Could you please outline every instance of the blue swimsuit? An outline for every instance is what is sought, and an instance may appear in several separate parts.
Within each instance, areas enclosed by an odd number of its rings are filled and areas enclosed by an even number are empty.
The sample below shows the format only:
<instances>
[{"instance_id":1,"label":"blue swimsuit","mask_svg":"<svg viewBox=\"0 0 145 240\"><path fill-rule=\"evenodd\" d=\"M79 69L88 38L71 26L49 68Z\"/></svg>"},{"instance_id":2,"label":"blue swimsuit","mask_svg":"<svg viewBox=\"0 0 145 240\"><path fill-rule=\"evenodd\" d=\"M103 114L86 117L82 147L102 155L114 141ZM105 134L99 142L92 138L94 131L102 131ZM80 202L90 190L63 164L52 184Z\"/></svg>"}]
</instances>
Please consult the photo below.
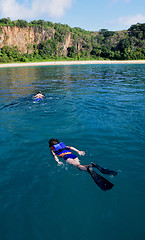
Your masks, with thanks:
<instances>
[{"instance_id":1,"label":"blue swimsuit","mask_svg":"<svg viewBox=\"0 0 145 240\"><path fill-rule=\"evenodd\" d=\"M69 158L73 159L77 158L77 156L73 154L65 154L63 157L63 158L65 161Z\"/></svg>"},{"instance_id":2,"label":"blue swimsuit","mask_svg":"<svg viewBox=\"0 0 145 240\"><path fill-rule=\"evenodd\" d=\"M36 98L35 101L42 101L44 99L40 98Z\"/></svg>"}]
</instances>

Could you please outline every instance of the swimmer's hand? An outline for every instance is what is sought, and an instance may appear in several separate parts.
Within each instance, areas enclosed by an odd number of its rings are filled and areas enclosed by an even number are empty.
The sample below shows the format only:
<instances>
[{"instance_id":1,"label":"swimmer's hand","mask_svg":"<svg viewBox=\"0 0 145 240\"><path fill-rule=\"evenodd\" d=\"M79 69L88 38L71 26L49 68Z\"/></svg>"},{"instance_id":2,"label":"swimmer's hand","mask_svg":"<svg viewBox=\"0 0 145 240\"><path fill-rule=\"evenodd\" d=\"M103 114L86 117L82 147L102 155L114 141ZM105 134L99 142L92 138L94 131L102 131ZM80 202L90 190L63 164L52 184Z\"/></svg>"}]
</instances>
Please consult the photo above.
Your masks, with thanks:
<instances>
[{"instance_id":1,"label":"swimmer's hand","mask_svg":"<svg viewBox=\"0 0 145 240\"><path fill-rule=\"evenodd\" d=\"M59 161L58 164L58 166L62 165L64 163Z\"/></svg>"},{"instance_id":2,"label":"swimmer's hand","mask_svg":"<svg viewBox=\"0 0 145 240\"><path fill-rule=\"evenodd\" d=\"M83 151L78 151L78 153L81 157L81 155L84 156L85 154L85 152Z\"/></svg>"},{"instance_id":3,"label":"swimmer's hand","mask_svg":"<svg viewBox=\"0 0 145 240\"><path fill-rule=\"evenodd\" d=\"M75 151L80 155L84 156L85 154L85 152L84 151L80 151L77 149L73 147L69 146L66 147L74 151Z\"/></svg>"}]
</instances>

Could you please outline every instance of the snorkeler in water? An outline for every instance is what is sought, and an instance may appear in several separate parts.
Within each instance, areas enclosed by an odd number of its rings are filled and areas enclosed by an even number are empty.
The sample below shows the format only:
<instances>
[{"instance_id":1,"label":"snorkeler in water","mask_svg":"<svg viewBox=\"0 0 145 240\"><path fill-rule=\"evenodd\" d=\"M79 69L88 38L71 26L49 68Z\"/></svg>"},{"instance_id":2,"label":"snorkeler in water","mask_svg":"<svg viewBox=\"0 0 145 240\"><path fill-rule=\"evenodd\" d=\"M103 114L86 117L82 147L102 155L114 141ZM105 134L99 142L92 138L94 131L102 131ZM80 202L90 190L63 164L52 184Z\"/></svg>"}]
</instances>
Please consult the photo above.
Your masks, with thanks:
<instances>
[{"instance_id":1,"label":"snorkeler in water","mask_svg":"<svg viewBox=\"0 0 145 240\"><path fill-rule=\"evenodd\" d=\"M46 97L41 93L43 92L39 91L38 92L34 97L35 101L39 101L43 100L43 97Z\"/></svg>"},{"instance_id":2,"label":"snorkeler in water","mask_svg":"<svg viewBox=\"0 0 145 240\"><path fill-rule=\"evenodd\" d=\"M97 185L104 191L109 190L113 187L113 184L109 181L95 172L93 168L94 167L104 174L113 175L117 175L117 172L112 170L106 169L101 167L95 163L92 163L88 165L84 165L80 164L80 161L76 155L71 152L73 151L77 152L81 157L82 154L82 156L86 155L84 151L80 151L77 149L71 146L66 146L63 142L59 142L58 139L55 139L53 138L49 140L49 146L53 155L54 159L58 162L58 165L64 164L63 163L61 160L60 162L58 157L61 157L66 163L71 164L75 166L79 169L83 171L87 171L91 176Z\"/></svg>"}]
</instances>

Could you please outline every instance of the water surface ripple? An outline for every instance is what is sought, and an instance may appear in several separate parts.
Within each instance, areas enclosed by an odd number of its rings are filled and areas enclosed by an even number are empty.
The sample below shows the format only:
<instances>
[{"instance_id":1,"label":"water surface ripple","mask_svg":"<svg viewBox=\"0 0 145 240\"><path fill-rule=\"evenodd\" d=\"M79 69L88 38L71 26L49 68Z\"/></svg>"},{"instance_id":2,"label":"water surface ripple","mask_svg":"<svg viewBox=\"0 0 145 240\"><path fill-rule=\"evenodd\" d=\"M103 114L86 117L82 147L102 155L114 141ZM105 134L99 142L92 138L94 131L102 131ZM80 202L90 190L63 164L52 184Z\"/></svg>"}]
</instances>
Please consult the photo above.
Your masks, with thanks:
<instances>
[{"instance_id":1,"label":"water surface ripple","mask_svg":"<svg viewBox=\"0 0 145 240\"><path fill-rule=\"evenodd\" d=\"M108 239L113 240L143 239L145 232L144 224L145 218L145 207L144 203L145 195L145 71L145 65L118 64L106 65L49 66L41 67L29 67L0 69L0 156L0 235L2 240L44 240L48 239L55 240L70 240L77 239L82 240L95 239L104 240ZM66 143L86 152L85 156L80 158L81 162L85 164L93 161L105 167L119 171L118 176L114 177L104 176L116 185L110 192L102 192L92 180L88 174L80 171L71 166L58 167L49 151L48 140L55 137ZM40 89L45 96L44 101L34 103L33 96Z\"/></svg>"}]
</instances>

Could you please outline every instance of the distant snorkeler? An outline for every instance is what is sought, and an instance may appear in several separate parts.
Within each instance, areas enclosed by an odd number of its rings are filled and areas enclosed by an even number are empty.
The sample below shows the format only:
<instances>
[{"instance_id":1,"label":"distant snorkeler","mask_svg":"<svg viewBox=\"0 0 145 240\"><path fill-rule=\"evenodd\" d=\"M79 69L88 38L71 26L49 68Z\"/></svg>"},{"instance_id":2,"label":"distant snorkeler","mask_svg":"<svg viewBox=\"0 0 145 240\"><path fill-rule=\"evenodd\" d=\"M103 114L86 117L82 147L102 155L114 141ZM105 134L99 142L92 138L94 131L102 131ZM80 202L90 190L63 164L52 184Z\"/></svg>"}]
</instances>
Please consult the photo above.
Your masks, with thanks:
<instances>
[{"instance_id":1,"label":"distant snorkeler","mask_svg":"<svg viewBox=\"0 0 145 240\"><path fill-rule=\"evenodd\" d=\"M43 99L43 97L45 97L42 93L41 91L38 91L36 95L34 96L34 100L37 101L42 101Z\"/></svg>"},{"instance_id":2,"label":"distant snorkeler","mask_svg":"<svg viewBox=\"0 0 145 240\"><path fill-rule=\"evenodd\" d=\"M81 157L81 155L84 156L86 152L82 151L70 146L66 146L63 142L59 142L58 139L55 139L53 138L49 140L49 146L51 149L51 153L52 153L54 158L58 163L58 165L60 165L64 163L60 161L59 160L58 156L62 158L66 163L71 164L75 166L79 169L83 171L87 171L91 176L95 182L103 191L110 190L114 185L109 181L95 172L93 168L95 167L96 168L101 172L104 174L112 175L113 176L117 175L117 172L112 170L106 169L101 167L95 163L92 163L88 165L82 165L81 166L80 161L77 156L72 153L72 151L73 151L77 152Z\"/></svg>"}]
</instances>

